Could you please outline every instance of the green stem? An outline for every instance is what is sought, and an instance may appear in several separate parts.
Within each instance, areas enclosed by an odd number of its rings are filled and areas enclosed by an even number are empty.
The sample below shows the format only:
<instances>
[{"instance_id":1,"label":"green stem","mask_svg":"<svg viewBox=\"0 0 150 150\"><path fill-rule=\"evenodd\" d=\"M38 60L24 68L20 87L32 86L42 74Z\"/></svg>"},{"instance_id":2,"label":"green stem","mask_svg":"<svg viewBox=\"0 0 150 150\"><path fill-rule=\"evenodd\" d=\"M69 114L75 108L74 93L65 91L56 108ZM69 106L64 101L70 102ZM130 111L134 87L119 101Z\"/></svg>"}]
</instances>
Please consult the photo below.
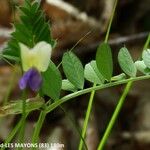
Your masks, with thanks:
<instances>
[{"instance_id":1,"label":"green stem","mask_svg":"<svg viewBox=\"0 0 150 150\"><path fill-rule=\"evenodd\" d=\"M40 117L37 124L36 125L35 130L37 131L34 131L34 138L33 136L32 141L37 141L38 137L37 135L39 135L40 130L43 123L44 122L45 115L61 105L62 104L72 99L73 98L74 98L81 95L86 94L94 90L99 90L115 86L127 83L131 81L138 81L143 80L150 79L150 75L144 75L146 76L142 76L128 79L115 82L109 83L102 85L97 86L88 88L65 96L59 100L58 100L52 104L47 106L47 107L44 112L43 114L41 111ZM18 123L13 129L11 133L10 133L8 137L5 141L4 143L10 143L13 138L20 128L22 124L22 119L24 118L21 118L21 119ZM2 150L6 149L4 148L0 149ZM29 114L26 114L26 118L27 116ZM38 130L38 126L40 127ZM43 115L44 117L42 117Z\"/></svg>"},{"instance_id":2,"label":"green stem","mask_svg":"<svg viewBox=\"0 0 150 150\"><path fill-rule=\"evenodd\" d=\"M116 108L109 123L107 127L100 143L99 142L98 150L103 150L104 147L107 141L107 139L108 139L112 129L114 125L121 110L121 108L122 108L126 97L133 83L133 81L129 81L127 85L126 86L126 87L123 92L122 96L121 96ZM143 51L145 48L146 50L148 46L150 41L150 34L149 34L147 39L144 45Z\"/></svg>"},{"instance_id":3,"label":"green stem","mask_svg":"<svg viewBox=\"0 0 150 150\"><path fill-rule=\"evenodd\" d=\"M25 131L26 117L26 91L25 90L23 91L22 100L23 98L22 103L22 119L21 126L18 138L19 141L17 142L22 143L24 142ZM23 148L19 147L18 150L21 150Z\"/></svg>"},{"instance_id":4,"label":"green stem","mask_svg":"<svg viewBox=\"0 0 150 150\"><path fill-rule=\"evenodd\" d=\"M37 143L39 139L39 135L44 121L46 116L46 111L44 110L42 110L40 114L39 118L36 124L35 129L33 133L32 139L32 143ZM35 150L35 148L32 148L32 150Z\"/></svg>"},{"instance_id":5,"label":"green stem","mask_svg":"<svg viewBox=\"0 0 150 150\"><path fill-rule=\"evenodd\" d=\"M146 50L150 44L150 32L149 34L143 48L143 50Z\"/></svg>"},{"instance_id":6,"label":"green stem","mask_svg":"<svg viewBox=\"0 0 150 150\"><path fill-rule=\"evenodd\" d=\"M119 0L115 0L114 6L112 12L112 14L110 18L109 24L107 30L107 31L104 42L107 43L108 41L108 39L110 31L112 24L112 23L114 16L116 8L118 1Z\"/></svg>"},{"instance_id":7,"label":"green stem","mask_svg":"<svg viewBox=\"0 0 150 150\"><path fill-rule=\"evenodd\" d=\"M71 49L70 51L72 51L84 38L92 32L90 31L82 37ZM35 134L38 134L39 135L40 130L38 131L34 131L33 136L33 140L35 140L35 142L38 138L39 137ZM38 126L42 126L43 123L45 118L45 116L44 116L41 118L43 122L42 121L41 125L39 121L39 123L37 122L37 128L40 128ZM60 62L60 64L56 67L59 68L62 62ZM41 114L39 118L40 120L40 118L42 114ZM41 113L42 113L42 112L41 111ZM46 115L46 114L45 113L45 115ZM38 133L36 133L36 132L37 132ZM83 140L83 139L82 138L82 140Z\"/></svg>"},{"instance_id":8,"label":"green stem","mask_svg":"<svg viewBox=\"0 0 150 150\"><path fill-rule=\"evenodd\" d=\"M91 93L89 101L88 106L86 113L86 115L83 126L82 135L83 139L84 139L86 134L88 123L90 116L90 115L92 108L94 98L95 92L95 91L94 89ZM81 138L80 141L79 145L78 150L82 150L83 145L83 141ZM94 84L93 88L95 86Z\"/></svg>"},{"instance_id":9,"label":"green stem","mask_svg":"<svg viewBox=\"0 0 150 150\"><path fill-rule=\"evenodd\" d=\"M89 102L85 118L82 132L82 137L85 138L87 128L90 115L92 109L93 101L95 93L95 91L94 89L91 93ZM118 0L115 0L115 3L113 9L112 14L110 18L109 24L107 30L106 36L105 37L105 41L103 42L107 43L108 42L108 38L110 33L110 31L112 24L113 19L117 4ZM82 150L83 144L83 142L81 138L80 141L78 150ZM93 88L95 86L94 84Z\"/></svg>"},{"instance_id":10,"label":"green stem","mask_svg":"<svg viewBox=\"0 0 150 150\"><path fill-rule=\"evenodd\" d=\"M7 138L4 142L6 144L10 143L13 139L16 134L19 130L22 124L22 122L24 118L21 118L19 122L17 124L13 129ZM5 150L5 147L4 147L2 148L1 149L1 150ZM28 113L27 113L25 117L29 116L28 115Z\"/></svg>"},{"instance_id":11,"label":"green stem","mask_svg":"<svg viewBox=\"0 0 150 150\"><path fill-rule=\"evenodd\" d=\"M133 82L131 80L126 86L124 91L120 99L119 100L118 104L117 105L110 121L108 124L108 125L104 134L100 143L98 147L98 150L103 150L104 146L106 143L108 138L115 123L122 107L123 107L124 102L127 95L131 87Z\"/></svg>"},{"instance_id":12,"label":"green stem","mask_svg":"<svg viewBox=\"0 0 150 150\"><path fill-rule=\"evenodd\" d=\"M143 75L145 76L136 77L128 79L115 82L108 83L106 84L93 87L92 87L82 90L76 92L63 97L52 104L47 106L46 111L46 113L48 113L55 109L56 108L60 105L72 99L73 98L77 97L78 96L82 96L80 95L86 94L94 90L99 90L115 86L125 84L131 81L136 81L145 80L150 78L150 75Z\"/></svg>"},{"instance_id":13,"label":"green stem","mask_svg":"<svg viewBox=\"0 0 150 150\"><path fill-rule=\"evenodd\" d=\"M146 76L142 76L128 79L115 82L109 83L102 85L97 86L88 88L83 90L81 90L77 92L70 94L66 96L65 96L59 100L58 100L52 104L47 106L47 108L43 111L45 112L41 112L40 116L35 128L36 131L34 131L34 138L33 136L32 141L37 141L39 133L42 125L44 121L45 115L61 105L62 104L78 96L80 96L84 94L86 94L94 90L99 90L115 86L127 83L131 81L138 81L143 80L150 79L150 75L144 75ZM21 118L17 125L15 127L9 135L7 139L6 139L4 143L6 143L6 144L10 142L11 142L11 141L17 132L20 128L21 127L23 118ZM26 118L27 116L29 114L26 114ZM38 130L38 126L40 127ZM6 148L1 149L3 150Z\"/></svg>"}]
</instances>

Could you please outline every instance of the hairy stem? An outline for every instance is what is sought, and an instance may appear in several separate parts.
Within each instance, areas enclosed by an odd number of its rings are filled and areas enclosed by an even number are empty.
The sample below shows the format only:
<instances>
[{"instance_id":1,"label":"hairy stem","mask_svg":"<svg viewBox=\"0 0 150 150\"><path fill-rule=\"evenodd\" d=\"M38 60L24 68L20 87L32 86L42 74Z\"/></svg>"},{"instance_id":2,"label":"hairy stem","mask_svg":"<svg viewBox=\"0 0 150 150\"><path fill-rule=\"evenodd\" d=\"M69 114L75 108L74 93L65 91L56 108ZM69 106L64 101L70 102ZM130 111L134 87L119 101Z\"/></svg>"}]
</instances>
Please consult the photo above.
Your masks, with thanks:
<instances>
[{"instance_id":1,"label":"hairy stem","mask_svg":"<svg viewBox=\"0 0 150 150\"><path fill-rule=\"evenodd\" d=\"M107 141L107 139L108 139L112 129L114 125L121 110L121 108L122 108L127 95L130 90L131 87L133 83L133 81L129 81L126 86L123 92L122 96L121 96L116 108L108 125L106 129L102 138L101 142L99 143L98 150L103 150L104 147ZM150 41L150 34L149 34L147 39L144 45L143 51L145 48L146 50L148 46Z\"/></svg>"},{"instance_id":2,"label":"hairy stem","mask_svg":"<svg viewBox=\"0 0 150 150\"><path fill-rule=\"evenodd\" d=\"M95 92L95 91L94 89L91 93L90 98L88 105L87 112L86 110L86 115L83 126L82 133L82 137L85 138L86 133L89 119L90 117L91 112L93 103ZM80 139L79 148L77 149L82 150L83 145L83 141L84 140ZM95 86L94 84L93 88Z\"/></svg>"},{"instance_id":3,"label":"hairy stem","mask_svg":"<svg viewBox=\"0 0 150 150\"><path fill-rule=\"evenodd\" d=\"M17 142L22 143L24 142L25 131L26 117L26 90L24 90L23 93L22 98L23 96L22 100L23 98L22 103L22 119L21 126L18 138L19 141ZM24 149L20 147L19 146L18 150Z\"/></svg>"},{"instance_id":4,"label":"hairy stem","mask_svg":"<svg viewBox=\"0 0 150 150\"><path fill-rule=\"evenodd\" d=\"M150 32L149 34L143 48L143 50L147 49L150 44Z\"/></svg>"},{"instance_id":5,"label":"hairy stem","mask_svg":"<svg viewBox=\"0 0 150 150\"><path fill-rule=\"evenodd\" d=\"M6 144L10 143L13 139L16 134L19 130L22 124L22 122L24 118L21 118L19 122L17 124L13 129L11 132L10 134L9 132L9 135L5 141L3 142ZM5 150L5 147L4 147L2 148L1 149L1 150ZM25 117L29 116L28 115L28 113L27 113Z\"/></svg>"},{"instance_id":6,"label":"hairy stem","mask_svg":"<svg viewBox=\"0 0 150 150\"><path fill-rule=\"evenodd\" d=\"M60 105L74 98L88 93L93 91L94 90L99 90L107 88L112 87L119 85L125 84L131 81L136 81L145 80L150 78L150 75L146 75L144 76L136 77L132 78L119 81L115 82L108 83L106 84L93 87L92 87L78 91L76 92L63 97L52 104L47 106L46 111L46 113L48 113L55 109L56 108Z\"/></svg>"},{"instance_id":7,"label":"hairy stem","mask_svg":"<svg viewBox=\"0 0 150 150\"><path fill-rule=\"evenodd\" d=\"M90 115L92 108L94 98L95 92L95 91L94 89L91 93L88 106L84 122L83 127L82 133L82 137L85 138L87 128ZM109 24L107 30L106 36L105 37L105 41L103 42L107 43L108 42L108 38L110 33L110 31L112 24L113 19L117 4L118 0L115 0L115 3L113 9L112 14L110 18ZM82 150L83 144L83 142L81 138L80 141L78 150ZM95 86L94 84L93 88Z\"/></svg>"},{"instance_id":8,"label":"hairy stem","mask_svg":"<svg viewBox=\"0 0 150 150\"><path fill-rule=\"evenodd\" d=\"M112 23L114 16L116 8L118 1L119 0L115 0L114 6L112 11L112 15L111 15L110 19L107 30L105 38L105 41L103 42L107 43L108 42L108 38L110 33L110 28L111 30Z\"/></svg>"},{"instance_id":9,"label":"hairy stem","mask_svg":"<svg viewBox=\"0 0 150 150\"><path fill-rule=\"evenodd\" d=\"M115 123L117 119L121 109L122 108L126 97L130 89L133 82L131 80L126 86L126 87L120 99L119 100L114 112L112 116L110 121L109 122L104 134L102 138L98 147L98 150L103 150L104 146L107 141L108 138Z\"/></svg>"},{"instance_id":10,"label":"hairy stem","mask_svg":"<svg viewBox=\"0 0 150 150\"><path fill-rule=\"evenodd\" d=\"M39 135L44 121L46 116L46 114L45 110L42 110L40 114L39 118L35 126L35 127L32 138L32 143L37 143L39 139ZM36 148L32 148L32 150L36 150Z\"/></svg>"}]
</instances>

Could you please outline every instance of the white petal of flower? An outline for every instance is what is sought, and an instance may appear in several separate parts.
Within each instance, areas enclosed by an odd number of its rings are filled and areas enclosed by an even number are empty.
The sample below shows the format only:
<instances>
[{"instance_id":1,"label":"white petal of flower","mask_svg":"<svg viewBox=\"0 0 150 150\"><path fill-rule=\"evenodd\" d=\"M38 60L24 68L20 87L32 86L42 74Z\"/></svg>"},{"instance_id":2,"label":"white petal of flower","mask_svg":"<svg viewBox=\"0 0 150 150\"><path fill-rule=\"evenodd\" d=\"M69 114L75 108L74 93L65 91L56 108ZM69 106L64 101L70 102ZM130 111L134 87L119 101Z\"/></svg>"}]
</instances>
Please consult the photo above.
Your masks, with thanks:
<instances>
[{"instance_id":1,"label":"white petal of flower","mask_svg":"<svg viewBox=\"0 0 150 150\"><path fill-rule=\"evenodd\" d=\"M21 43L19 44L20 46L21 53L20 51L21 55L22 65L24 71L26 71L30 68L32 67L32 63L29 58L30 58L30 52L29 54L30 49L25 45Z\"/></svg>"},{"instance_id":2,"label":"white petal of flower","mask_svg":"<svg viewBox=\"0 0 150 150\"><path fill-rule=\"evenodd\" d=\"M23 70L26 71L32 67L34 67L40 71L43 72L47 70L49 63L49 62L51 55L52 49L51 45L43 41L38 43L31 49L30 49L26 46L24 44L20 43L21 52L21 56L22 62Z\"/></svg>"}]
</instances>

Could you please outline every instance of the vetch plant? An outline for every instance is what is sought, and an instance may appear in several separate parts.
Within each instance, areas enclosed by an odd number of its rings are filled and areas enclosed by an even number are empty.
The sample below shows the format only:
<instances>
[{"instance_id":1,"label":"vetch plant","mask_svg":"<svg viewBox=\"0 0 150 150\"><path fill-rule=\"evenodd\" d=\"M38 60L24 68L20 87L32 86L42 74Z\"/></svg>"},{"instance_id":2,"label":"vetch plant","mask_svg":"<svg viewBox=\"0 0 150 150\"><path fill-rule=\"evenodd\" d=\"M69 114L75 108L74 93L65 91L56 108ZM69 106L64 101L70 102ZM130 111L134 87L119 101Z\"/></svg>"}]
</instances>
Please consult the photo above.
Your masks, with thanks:
<instances>
[{"instance_id":1,"label":"vetch plant","mask_svg":"<svg viewBox=\"0 0 150 150\"><path fill-rule=\"evenodd\" d=\"M62 67L66 78L62 79L61 73L58 66L57 66L50 60L52 51L56 44L55 40L51 36L50 26L48 22L47 23L45 17L40 7L40 3L36 1L25 0L24 5L19 8L21 14L19 23L14 23L14 30L8 43L2 54L1 53L0 58L15 62L21 68L23 73L21 78L19 81L19 85L20 89L23 93L21 99L10 104L4 105L2 108L5 113L0 114L0 116L19 114L23 116L6 139L5 143L11 142L16 134L21 130L19 137L21 137L19 143L24 142L24 136L26 117L33 111L39 109L41 112L35 126L35 128L32 134L32 142L34 143L38 142L41 129L46 116L49 113L63 104L74 98L91 92L89 103L86 114L85 120L80 138L81 140L79 146L80 150L86 147L85 141L88 122L91 112L95 91L104 89L127 83L125 90L119 100L115 110L98 147L98 150L102 150L108 138L123 105L126 97L131 87L132 83L136 81L150 79L150 51L149 47L150 35L143 50L141 59L134 61L127 48L123 47L119 50L118 57L118 61L122 72L118 75L113 75L113 60L111 47L108 43L108 38L113 18L117 3L117 0L116 0L114 8L107 31L105 41L98 46L96 54L96 60L92 60L84 66L78 57L74 53L72 50L65 52L62 58ZM29 98L26 92L26 88L29 88L36 93L36 97ZM60 98L61 90L70 91L71 93ZM85 80L90 82L94 85L88 88L84 88ZM144 75L137 76L138 70ZM44 100L45 95L49 98L48 102Z\"/></svg>"}]
</instances>

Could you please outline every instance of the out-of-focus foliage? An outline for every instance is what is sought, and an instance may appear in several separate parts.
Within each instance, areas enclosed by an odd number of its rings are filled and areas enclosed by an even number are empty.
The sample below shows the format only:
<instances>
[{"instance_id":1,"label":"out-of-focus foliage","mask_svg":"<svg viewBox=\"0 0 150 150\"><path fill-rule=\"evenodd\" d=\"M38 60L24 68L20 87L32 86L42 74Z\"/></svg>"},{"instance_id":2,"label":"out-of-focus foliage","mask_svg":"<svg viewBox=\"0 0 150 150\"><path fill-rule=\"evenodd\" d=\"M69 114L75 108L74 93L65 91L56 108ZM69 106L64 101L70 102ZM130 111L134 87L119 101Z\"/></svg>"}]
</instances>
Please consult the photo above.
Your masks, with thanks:
<instances>
[{"instance_id":1,"label":"out-of-focus foliage","mask_svg":"<svg viewBox=\"0 0 150 150\"><path fill-rule=\"evenodd\" d=\"M4 56L9 59L15 59L20 57L20 49L18 43L19 42L20 42L26 45L31 48L32 47L37 43L40 41L44 41L51 44L53 47L55 43L51 36L49 24L45 19L45 16L41 10L40 7L39 3L35 2L31 3L30 0L26 0L24 6L20 7L20 10L22 14L20 17L20 22L18 23L14 23L14 30L15 30L11 35L11 39L8 43L8 44L3 53Z\"/></svg>"}]
</instances>

